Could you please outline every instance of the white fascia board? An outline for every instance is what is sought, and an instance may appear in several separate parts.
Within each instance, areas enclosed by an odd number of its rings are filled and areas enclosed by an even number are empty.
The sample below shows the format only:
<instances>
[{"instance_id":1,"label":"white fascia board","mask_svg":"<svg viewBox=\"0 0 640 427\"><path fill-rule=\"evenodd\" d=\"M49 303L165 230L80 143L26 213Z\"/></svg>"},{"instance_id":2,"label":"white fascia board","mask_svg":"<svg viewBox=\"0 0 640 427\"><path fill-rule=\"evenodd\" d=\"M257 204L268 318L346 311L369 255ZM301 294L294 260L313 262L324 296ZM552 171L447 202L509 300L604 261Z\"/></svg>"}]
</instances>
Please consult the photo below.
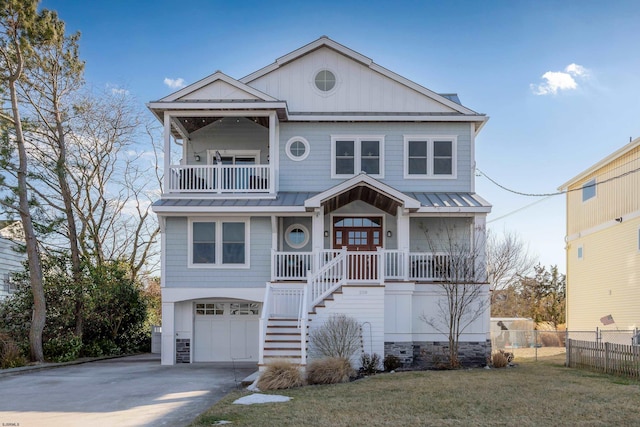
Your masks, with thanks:
<instances>
[{"instance_id":1,"label":"white fascia board","mask_svg":"<svg viewBox=\"0 0 640 427\"><path fill-rule=\"evenodd\" d=\"M248 93L257 98L266 101L278 101L269 95L247 85L217 70L217 72L171 94L159 100L165 102L175 101L182 97L200 89L218 80L223 81L238 89Z\"/></svg>"},{"instance_id":2,"label":"white fascia board","mask_svg":"<svg viewBox=\"0 0 640 427\"><path fill-rule=\"evenodd\" d=\"M454 213L466 213L464 214L473 213L490 213L492 208L482 206L484 207L421 207L415 212L420 213L433 213L438 214L445 213L449 214Z\"/></svg>"},{"instance_id":3,"label":"white fascia board","mask_svg":"<svg viewBox=\"0 0 640 427\"><path fill-rule=\"evenodd\" d=\"M613 220L606 221L600 224L565 237L565 241L568 243L577 239L586 237L590 235L604 230L613 227L621 225L616 219L611 219ZM638 218L640 217L640 211L636 211L621 216L621 222L623 222Z\"/></svg>"},{"instance_id":4,"label":"white fascia board","mask_svg":"<svg viewBox=\"0 0 640 427\"><path fill-rule=\"evenodd\" d=\"M306 208L316 208L321 206L322 202L343 192L351 188L364 183L374 190L384 194L403 203L405 209L417 209L421 206L420 202L389 186L365 174L359 174L321 193L306 200L305 205Z\"/></svg>"},{"instance_id":5,"label":"white fascia board","mask_svg":"<svg viewBox=\"0 0 640 427\"><path fill-rule=\"evenodd\" d=\"M369 66L373 63L371 59L330 39L330 38L323 36L318 39L304 46L276 59L274 63L260 69L240 79L239 81L246 84L263 76L275 70L284 65L324 46L328 47L350 58L367 66Z\"/></svg>"},{"instance_id":6,"label":"white fascia board","mask_svg":"<svg viewBox=\"0 0 640 427\"><path fill-rule=\"evenodd\" d=\"M158 215L167 216L171 216L171 214L179 214L183 216L185 214L207 214L230 213L236 213L241 214L250 213L255 216L260 214L269 215L273 213L294 213L298 214L307 212L304 206L275 206L271 207L267 206L183 206L152 206L152 211Z\"/></svg>"},{"instance_id":7,"label":"white fascia board","mask_svg":"<svg viewBox=\"0 0 640 427\"><path fill-rule=\"evenodd\" d=\"M558 190L563 191L576 182L581 180L616 159L620 157L639 146L640 146L640 137L639 137L629 143L613 153L603 159L590 167L570 180L558 187Z\"/></svg>"},{"instance_id":8,"label":"white fascia board","mask_svg":"<svg viewBox=\"0 0 640 427\"><path fill-rule=\"evenodd\" d=\"M184 110L235 110L240 111L246 114L248 110L267 110L282 109L287 110L287 103L284 101L267 101L245 102L182 102L178 101L174 102L152 102L147 104L148 109L156 109L164 111L169 111L172 116L179 115L180 111ZM212 116L223 115L224 111L202 111L203 116L208 114ZM193 115L193 111L188 111L187 114Z\"/></svg>"},{"instance_id":9,"label":"white fascia board","mask_svg":"<svg viewBox=\"0 0 640 427\"><path fill-rule=\"evenodd\" d=\"M198 299L215 299L220 298L246 300L250 301L263 302L265 291L265 287L246 288L218 288L212 287L196 288L174 287L169 286L162 288L162 303L173 303Z\"/></svg>"},{"instance_id":10,"label":"white fascia board","mask_svg":"<svg viewBox=\"0 0 640 427\"><path fill-rule=\"evenodd\" d=\"M480 115L470 116L454 115L450 116L442 115L443 116L435 115L359 115L355 114L351 115L324 115L306 114L302 115L290 114L287 120L291 122L300 121L307 121L320 122L324 121L333 122L423 122L478 122L483 123L487 121L489 117Z\"/></svg>"},{"instance_id":11,"label":"white fascia board","mask_svg":"<svg viewBox=\"0 0 640 427\"><path fill-rule=\"evenodd\" d=\"M372 63L369 67L373 70L414 90L454 110L464 114L477 115L478 113L468 108L454 102L420 85L385 68L374 63Z\"/></svg>"}]
</instances>

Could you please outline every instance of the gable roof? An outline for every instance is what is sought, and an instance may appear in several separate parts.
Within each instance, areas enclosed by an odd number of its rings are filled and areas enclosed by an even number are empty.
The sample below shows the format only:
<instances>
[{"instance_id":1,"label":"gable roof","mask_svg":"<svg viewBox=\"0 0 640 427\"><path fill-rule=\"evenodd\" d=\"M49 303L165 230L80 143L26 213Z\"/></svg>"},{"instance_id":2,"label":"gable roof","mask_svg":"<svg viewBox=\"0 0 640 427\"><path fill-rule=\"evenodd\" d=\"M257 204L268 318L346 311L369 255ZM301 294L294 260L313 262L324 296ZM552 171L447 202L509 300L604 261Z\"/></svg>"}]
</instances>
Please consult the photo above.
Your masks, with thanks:
<instances>
[{"instance_id":1,"label":"gable roof","mask_svg":"<svg viewBox=\"0 0 640 427\"><path fill-rule=\"evenodd\" d=\"M159 100L158 102L170 102L184 100L193 100L214 99L218 100L225 99L229 100L248 99L266 101L276 101L278 100L252 87L225 74L220 71L216 71L215 73L183 88ZM235 93L238 97L224 96L210 97L202 96L208 93L202 89L215 88L217 83L221 90L223 84L227 88L236 90L236 92L229 91L229 94ZM193 96L199 93L201 94L197 96Z\"/></svg>"},{"instance_id":2,"label":"gable roof","mask_svg":"<svg viewBox=\"0 0 640 427\"><path fill-rule=\"evenodd\" d=\"M583 179L594 172L601 168L605 166L609 163L631 151L640 146L640 137L639 137L629 143L613 153L601 160L582 172L560 186L558 190L562 191L569 188L573 184Z\"/></svg>"},{"instance_id":3,"label":"gable roof","mask_svg":"<svg viewBox=\"0 0 640 427\"><path fill-rule=\"evenodd\" d=\"M366 186L383 195L398 202L402 206L407 209L418 209L421 205L419 201L397 190L390 186L379 181L364 173L360 173L352 178L344 181L327 190L307 199L304 204L305 208L310 209L319 207L325 202L331 199L349 191L359 186Z\"/></svg>"},{"instance_id":4,"label":"gable roof","mask_svg":"<svg viewBox=\"0 0 640 427\"><path fill-rule=\"evenodd\" d=\"M241 82L248 84L272 72L285 65L321 48L326 47L335 51L381 74L394 81L410 88L421 94L426 96L448 107L461 114L468 115L480 115L480 114L460 104L457 95L454 95L458 102L453 101L451 94L444 96L430 90L383 67L375 63L369 58L349 48L334 41L326 36L323 36L318 39L275 60L275 62L240 79Z\"/></svg>"}]
</instances>

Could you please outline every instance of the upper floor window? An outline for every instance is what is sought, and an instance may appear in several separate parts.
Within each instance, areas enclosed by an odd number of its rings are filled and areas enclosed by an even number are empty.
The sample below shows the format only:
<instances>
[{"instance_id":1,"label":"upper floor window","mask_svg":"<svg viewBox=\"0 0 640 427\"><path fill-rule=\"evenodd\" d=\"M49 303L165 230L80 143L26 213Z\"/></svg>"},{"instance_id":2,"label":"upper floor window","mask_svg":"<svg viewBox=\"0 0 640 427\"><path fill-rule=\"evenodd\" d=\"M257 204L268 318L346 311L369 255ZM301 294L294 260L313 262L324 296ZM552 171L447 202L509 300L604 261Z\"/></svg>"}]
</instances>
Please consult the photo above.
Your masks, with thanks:
<instances>
[{"instance_id":1,"label":"upper floor window","mask_svg":"<svg viewBox=\"0 0 640 427\"><path fill-rule=\"evenodd\" d=\"M336 83L336 78L334 74L330 71L325 69L318 72L315 77L315 86L320 90L324 92L329 92L335 87Z\"/></svg>"},{"instance_id":2,"label":"upper floor window","mask_svg":"<svg viewBox=\"0 0 640 427\"><path fill-rule=\"evenodd\" d=\"M307 158L310 151L310 147L309 143L305 138L301 137L292 137L287 143L285 147L285 151L287 155L291 160L296 161L301 161Z\"/></svg>"},{"instance_id":3,"label":"upper floor window","mask_svg":"<svg viewBox=\"0 0 640 427\"><path fill-rule=\"evenodd\" d=\"M199 219L190 221L189 234L189 266L194 267L239 267L248 265L248 221L240 220L235 219L215 220Z\"/></svg>"},{"instance_id":4,"label":"upper floor window","mask_svg":"<svg viewBox=\"0 0 640 427\"><path fill-rule=\"evenodd\" d=\"M582 200L583 202L595 197L596 195L596 182L595 178L591 180L582 185Z\"/></svg>"},{"instance_id":5,"label":"upper floor window","mask_svg":"<svg viewBox=\"0 0 640 427\"><path fill-rule=\"evenodd\" d=\"M404 178L456 178L456 154L457 138L453 136L440 137L422 136L417 135L415 136L405 136L404 141L405 162L404 163Z\"/></svg>"},{"instance_id":6,"label":"upper floor window","mask_svg":"<svg viewBox=\"0 0 640 427\"><path fill-rule=\"evenodd\" d=\"M381 178L384 176L383 163L384 165L384 138L381 136L346 137L332 136L332 178L348 178L362 172Z\"/></svg>"}]
</instances>

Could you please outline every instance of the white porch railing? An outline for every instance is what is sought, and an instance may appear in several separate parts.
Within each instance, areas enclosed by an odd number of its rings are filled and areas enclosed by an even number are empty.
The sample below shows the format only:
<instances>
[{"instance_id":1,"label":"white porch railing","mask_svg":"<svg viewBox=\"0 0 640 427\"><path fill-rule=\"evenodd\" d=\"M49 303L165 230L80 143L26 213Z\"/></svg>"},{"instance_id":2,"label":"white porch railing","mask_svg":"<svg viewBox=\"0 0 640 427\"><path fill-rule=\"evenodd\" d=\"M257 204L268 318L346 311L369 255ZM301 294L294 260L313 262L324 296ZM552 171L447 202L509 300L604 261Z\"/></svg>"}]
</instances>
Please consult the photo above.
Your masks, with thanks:
<instances>
[{"instance_id":1,"label":"white porch railing","mask_svg":"<svg viewBox=\"0 0 640 427\"><path fill-rule=\"evenodd\" d=\"M196 193L269 193L273 190L270 178L270 165L171 165L170 168L167 192Z\"/></svg>"},{"instance_id":2,"label":"white porch railing","mask_svg":"<svg viewBox=\"0 0 640 427\"><path fill-rule=\"evenodd\" d=\"M314 307L325 298L341 286L345 284L347 280L347 252L345 248L339 254L318 270L319 271L307 278L307 285L309 289L309 298L311 299L310 308Z\"/></svg>"},{"instance_id":3,"label":"white porch railing","mask_svg":"<svg viewBox=\"0 0 640 427\"><path fill-rule=\"evenodd\" d=\"M370 251L346 252L346 274L349 281L361 283L377 283L387 280L399 280L436 281L446 279L450 272L451 264L450 255L445 253L427 253L380 249L376 252ZM345 250L323 250L318 252L284 252L272 251L271 281L307 281L309 270L313 274L335 260Z\"/></svg>"}]
</instances>

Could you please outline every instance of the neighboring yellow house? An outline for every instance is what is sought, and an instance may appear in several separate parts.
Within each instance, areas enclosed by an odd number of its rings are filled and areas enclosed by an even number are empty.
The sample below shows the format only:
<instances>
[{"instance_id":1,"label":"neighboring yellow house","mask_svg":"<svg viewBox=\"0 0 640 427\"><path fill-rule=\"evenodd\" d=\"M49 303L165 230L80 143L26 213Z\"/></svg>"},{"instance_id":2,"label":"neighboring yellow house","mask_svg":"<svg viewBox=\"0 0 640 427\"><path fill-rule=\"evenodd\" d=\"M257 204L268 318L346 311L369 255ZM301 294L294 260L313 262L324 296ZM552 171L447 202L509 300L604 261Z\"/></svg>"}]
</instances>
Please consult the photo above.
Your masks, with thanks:
<instances>
[{"instance_id":1,"label":"neighboring yellow house","mask_svg":"<svg viewBox=\"0 0 640 427\"><path fill-rule=\"evenodd\" d=\"M567 234L566 239L567 269L567 326L569 330L593 330L597 327L609 329L629 329L640 327L640 137L631 142L562 185L559 190L567 190Z\"/></svg>"}]
</instances>

